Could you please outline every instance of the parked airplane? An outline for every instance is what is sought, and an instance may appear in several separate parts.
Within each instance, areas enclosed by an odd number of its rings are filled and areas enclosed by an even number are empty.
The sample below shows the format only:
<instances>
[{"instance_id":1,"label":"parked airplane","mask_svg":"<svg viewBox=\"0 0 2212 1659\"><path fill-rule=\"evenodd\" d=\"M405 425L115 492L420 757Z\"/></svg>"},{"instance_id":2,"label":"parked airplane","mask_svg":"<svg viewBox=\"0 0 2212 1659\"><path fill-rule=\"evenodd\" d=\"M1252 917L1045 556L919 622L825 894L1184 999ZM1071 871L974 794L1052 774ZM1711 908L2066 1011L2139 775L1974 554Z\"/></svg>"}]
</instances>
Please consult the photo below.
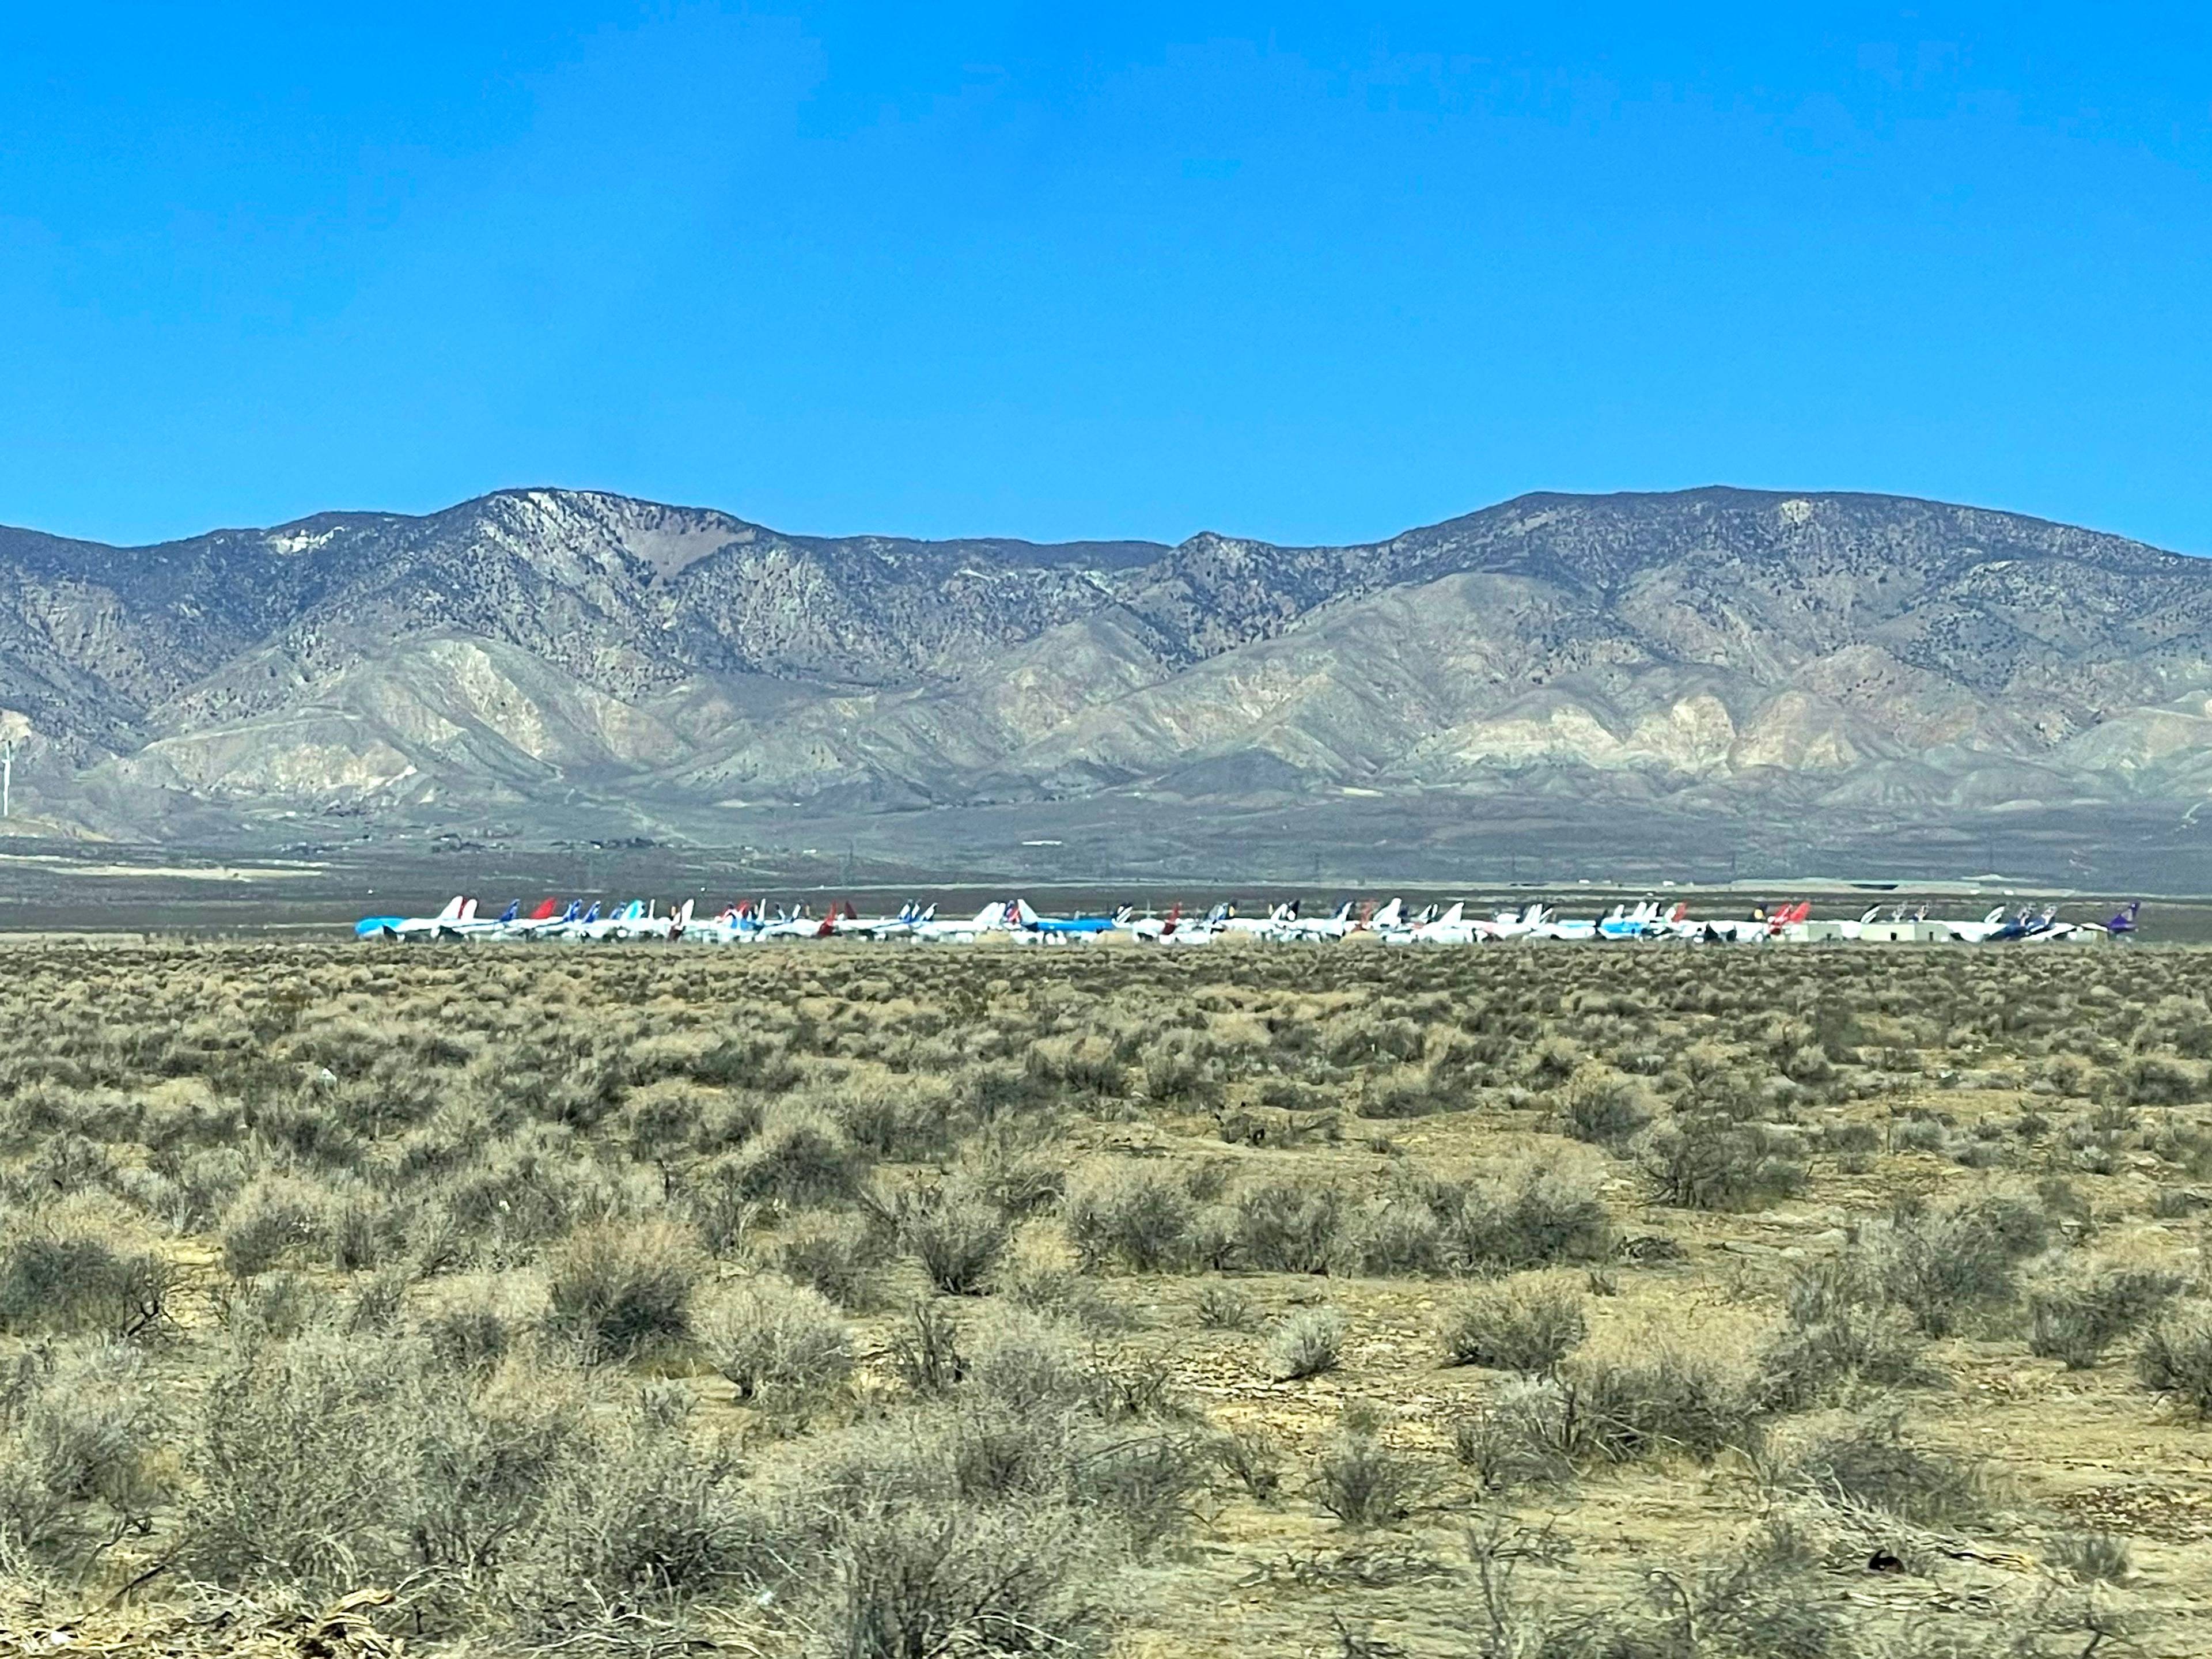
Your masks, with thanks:
<instances>
[{"instance_id":1,"label":"parked airplane","mask_svg":"<svg viewBox=\"0 0 2212 1659\"><path fill-rule=\"evenodd\" d=\"M1226 907L1226 912L1217 930L1222 933L1255 937L1272 936L1275 931L1297 915L1297 907L1295 902L1286 902L1276 906L1264 917L1243 917L1237 915L1233 903Z\"/></svg>"},{"instance_id":2,"label":"parked airplane","mask_svg":"<svg viewBox=\"0 0 2212 1659\"><path fill-rule=\"evenodd\" d=\"M1299 916L1294 904L1285 919L1269 930L1267 936L1277 939L1294 941L1335 941L1343 939L1353 928L1353 902L1347 899L1328 917L1310 919Z\"/></svg>"},{"instance_id":3,"label":"parked airplane","mask_svg":"<svg viewBox=\"0 0 2212 1659\"><path fill-rule=\"evenodd\" d=\"M512 902L497 919L480 919L476 915L477 902L471 899L465 905L462 918L452 926L452 930L458 937L469 939L498 938L518 920L520 908L519 901Z\"/></svg>"},{"instance_id":4,"label":"parked airplane","mask_svg":"<svg viewBox=\"0 0 2212 1659\"><path fill-rule=\"evenodd\" d=\"M1017 931L1043 939L1086 939L1114 931L1118 927L1127 925L1132 913L1126 908L1112 915L1080 915L1063 918L1040 916L1025 900L1017 899L1011 907L1011 921Z\"/></svg>"},{"instance_id":5,"label":"parked airplane","mask_svg":"<svg viewBox=\"0 0 2212 1659\"><path fill-rule=\"evenodd\" d=\"M1164 918L1144 917L1126 924L1133 937L1139 942L1182 946L1211 944L1230 918L1227 904L1216 905L1204 918L1185 919L1179 903Z\"/></svg>"},{"instance_id":6,"label":"parked airplane","mask_svg":"<svg viewBox=\"0 0 2212 1659\"><path fill-rule=\"evenodd\" d=\"M851 900L843 901L842 914L833 904L831 917L835 936L877 940L908 938L915 922L924 915L920 906L909 901L892 916L861 917Z\"/></svg>"},{"instance_id":7,"label":"parked airplane","mask_svg":"<svg viewBox=\"0 0 2212 1659\"><path fill-rule=\"evenodd\" d=\"M1631 908L1617 904L1609 915L1595 923L1595 931L1598 938L1609 940L1638 939L1643 937L1647 928L1658 921L1660 907L1656 901L1645 901Z\"/></svg>"},{"instance_id":8,"label":"parked airplane","mask_svg":"<svg viewBox=\"0 0 2212 1659\"><path fill-rule=\"evenodd\" d=\"M1002 900L988 904L972 918L939 920L932 915L915 924L911 937L921 942L970 943L987 934L1009 931L1008 912L1012 907Z\"/></svg>"},{"instance_id":9,"label":"parked airplane","mask_svg":"<svg viewBox=\"0 0 2212 1659\"><path fill-rule=\"evenodd\" d=\"M1466 916L1464 902L1455 902L1439 914L1429 913L1413 925L1394 929L1383 934L1386 944L1466 945L1475 943L1485 936L1482 930L1486 924Z\"/></svg>"},{"instance_id":10,"label":"parked airplane","mask_svg":"<svg viewBox=\"0 0 2212 1659\"><path fill-rule=\"evenodd\" d=\"M1979 921L1936 919L1936 925L1945 929L1953 939L1959 942L1980 943L1987 941L2006 925L2004 907L2001 905L1992 908Z\"/></svg>"},{"instance_id":11,"label":"parked airplane","mask_svg":"<svg viewBox=\"0 0 2212 1659\"><path fill-rule=\"evenodd\" d=\"M1532 902L1520 912L1506 909L1501 910L1486 922L1479 921L1475 924L1479 933L1486 939L1524 939L1535 935L1546 924L1549 913L1541 902Z\"/></svg>"},{"instance_id":12,"label":"parked airplane","mask_svg":"<svg viewBox=\"0 0 2212 1659\"><path fill-rule=\"evenodd\" d=\"M556 899L548 896L535 911L504 925L495 937L504 941L527 941L540 939L566 922L575 919L582 908L580 901L570 902L563 912Z\"/></svg>"},{"instance_id":13,"label":"parked airplane","mask_svg":"<svg viewBox=\"0 0 2212 1659\"><path fill-rule=\"evenodd\" d=\"M431 939L444 937L458 937L447 931L461 921L470 911L470 902L457 894L434 918L365 917L355 925L357 938L404 941Z\"/></svg>"},{"instance_id":14,"label":"parked airplane","mask_svg":"<svg viewBox=\"0 0 2212 1659\"><path fill-rule=\"evenodd\" d=\"M1126 906L1109 915L1041 916L1024 901L994 902L971 918L939 920L935 908L907 902L894 915L863 918L849 899L833 903L824 918L802 906L770 912L762 901L740 901L709 920L700 920L693 900L662 913L655 902L637 899L615 910L548 898L526 915L519 901L496 918L479 918L476 900L456 895L433 917L369 916L355 924L358 938L396 941L673 941L730 945L773 939L966 942L997 933L1025 944L1084 942L1120 929L1146 944L1201 945L1227 936L1321 944L1370 931L1389 944L1460 944L1519 939L1741 943L1811 938L1809 900L1778 906L1740 920L1693 918L1685 901L1663 912L1659 900L1617 904L1598 919L1563 919L1540 902L1485 916L1472 915L1466 901L1426 906L1413 916L1400 897L1362 909L1348 900L1324 917L1304 918L1295 900L1276 906L1263 917L1239 918L1230 903L1217 904L1203 917L1188 915L1180 904L1165 916L1136 919ZM2062 921L2056 904L1994 908L1978 921L1931 918L1928 906L1869 908L1856 920L1820 924L1819 938L1892 939L1893 923L1920 924L1906 935L1976 943L2085 941L2136 934L2142 906L2136 900L2101 921Z\"/></svg>"}]
</instances>

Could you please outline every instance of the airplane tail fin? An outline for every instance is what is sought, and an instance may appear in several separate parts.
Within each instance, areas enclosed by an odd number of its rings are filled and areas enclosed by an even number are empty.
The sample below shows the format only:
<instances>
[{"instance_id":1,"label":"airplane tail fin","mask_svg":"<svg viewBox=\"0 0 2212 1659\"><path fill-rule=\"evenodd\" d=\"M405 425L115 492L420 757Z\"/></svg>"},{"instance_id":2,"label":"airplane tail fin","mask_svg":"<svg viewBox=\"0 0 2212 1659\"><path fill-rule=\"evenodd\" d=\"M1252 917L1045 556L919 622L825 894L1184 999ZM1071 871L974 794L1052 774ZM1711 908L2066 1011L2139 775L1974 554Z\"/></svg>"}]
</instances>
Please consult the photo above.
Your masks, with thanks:
<instances>
[{"instance_id":1,"label":"airplane tail fin","mask_svg":"<svg viewBox=\"0 0 2212 1659\"><path fill-rule=\"evenodd\" d=\"M553 919L558 913L557 900L548 896L532 914L528 919L532 921L548 921Z\"/></svg>"},{"instance_id":2,"label":"airplane tail fin","mask_svg":"<svg viewBox=\"0 0 2212 1659\"><path fill-rule=\"evenodd\" d=\"M510 902L498 920L501 925L512 923L517 919L520 908L520 901Z\"/></svg>"},{"instance_id":3,"label":"airplane tail fin","mask_svg":"<svg viewBox=\"0 0 2212 1659\"><path fill-rule=\"evenodd\" d=\"M463 909L465 901L462 896L457 895L450 900L434 919L440 921L453 921L461 920L463 916Z\"/></svg>"}]
</instances>

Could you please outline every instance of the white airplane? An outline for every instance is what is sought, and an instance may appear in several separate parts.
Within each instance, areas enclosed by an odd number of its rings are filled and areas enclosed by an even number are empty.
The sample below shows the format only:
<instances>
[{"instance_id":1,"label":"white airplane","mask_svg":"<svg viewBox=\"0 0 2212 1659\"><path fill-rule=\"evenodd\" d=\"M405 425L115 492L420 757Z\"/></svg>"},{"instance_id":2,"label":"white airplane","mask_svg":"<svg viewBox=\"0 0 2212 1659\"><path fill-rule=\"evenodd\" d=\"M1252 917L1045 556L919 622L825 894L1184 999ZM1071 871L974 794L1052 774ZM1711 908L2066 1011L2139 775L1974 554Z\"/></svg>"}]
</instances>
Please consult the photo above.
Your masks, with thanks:
<instances>
[{"instance_id":1,"label":"white airplane","mask_svg":"<svg viewBox=\"0 0 2212 1659\"><path fill-rule=\"evenodd\" d=\"M790 939L811 939L830 938L834 933L834 920L830 917L815 918L808 907L801 903L787 915L780 912L774 920L763 920L754 936L760 943ZM764 905L762 913L765 918Z\"/></svg>"},{"instance_id":2,"label":"white airplane","mask_svg":"<svg viewBox=\"0 0 2212 1659\"><path fill-rule=\"evenodd\" d=\"M1801 901L1793 905L1784 905L1770 909L1764 916L1739 921L1717 921L1708 924L1709 936L1720 942L1757 943L1779 936L1785 929L1801 926L1809 919L1811 901Z\"/></svg>"},{"instance_id":3,"label":"white airplane","mask_svg":"<svg viewBox=\"0 0 2212 1659\"><path fill-rule=\"evenodd\" d=\"M925 914L919 906L910 902L903 905L895 916L861 917L849 899L843 903L842 915L837 907L833 905L830 918L835 936L880 940L909 938L914 926Z\"/></svg>"},{"instance_id":4,"label":"white airplane","mask_svg":"<svg viewBox=\"0 0 2212 1659\"><path fill-rule=\"evenodd\" d=\"M1597 937L1598 922L1594 919L1564 919L1547 913L1533 932L1534 937L1563 941L1589 941Z\"/></svg>"},{"instance_id":5,"label":"white airplane","mask_svg":"<svg viewBox=\"0 0 2212 1659\"><path fill-rule=\"evenodd\" d=\"M1269 937L1281 941L1340 942L1354 928L1352 901L1346 900L1329 917L1308 919L1298 915L1294 903L1288 916L1268 931Z\"/></svg>"},{"instance_id":6,"label":"white airplane","mask_svg":"<svg viewBox=\"0 0 2212 1659\"><path fill-rule=\"evenodd\" d=\"M1008 904L1002 900L987 905L972 918L939 920L933 915L915 923L910 936L919 941L941 943L972 943L987 935L1009 932Z\"/></svg>"},{"instance_id":7,"label":"white airplane","mask_svg":"<svg viewBox=\"0 0 2212 1659\"><path fill-rule=\"evenodd\" d=\"M728 906L712 918L690 920L677 937L685 943L727 946L741 942L746 936L741 915L741 906Z\"/></svg>"},{"instance_id":8,"label":"white airplane","mask_svg":"<svg viewBox=\"0 0 2212 1659\"><path fill-rule=\"evenodd\" d=\"M1646 900L1632 908L1617 904L1608 915L1596 923L1595 932L1599 938L1612 940L1638 939L1660 919L1660 907L1656 902Z\"/></svg>"},{"instance_id":9,"label":"white airplane","mask_svg":"<svg viewBox=\"0 0 2212 1659\"><path fill-rule=\"evenodd\" d=\"M1352 931L1366 930L1386 933L1404 926L1404 903L1401 898L1394 897L1380 908L1355 923Z\"/></svg>"},{"instance_id":10,"label":"white airplane","mask_svg":"<svg viewBox=\"0 0 2212 1659\"><path fill-rule=\"evenodd\" d=\"M578 924L572 936L593 943L617 941L643 936L649 915L646 901L634 900L618 910Z\"/></svg>"},{"instance_id":11,"label":"white airplane","mask_svg":"<svg viewBox=\"0 0 2212 1659\"><path fill-rule=\"evenodd\" d=\"M556 899L548 898L532 915L520 917L504 925L495 937L503 941L532 941L550 935L562 927L576 920L583 908L580 901L571 902L563 911Z\"/></svg>"},{"instance_id":12,"label":"white airplane","mask_svg":"<svg viewBox=\"0 0 2212 1659\"><path fill-rule=\"evenodd\" d=\"M356 937L400 941L422 940L459 936L447 931L473 914L473 903L457 894L434 916L427 918L365 917L356 924Z\"/></svg>"},{"instance_id":13,"label":"white airplane","mask_svg":"<svg viewBox=\"0 0 2212 1659\"><path fill-rule=\"evenodd\" d=\"M1472 945L1483 939L1486 922L1466 916L1464 902L1455 902L1440 914L1431 915L1413 926L1399 927L1385 934L1385 942L1395 945Z\"/></svg>"},{"instance_id":14,"label":"white airplane","mask_svg":"<svg viewBox=\"0 0 2212 1659\"><path fill-rule=\"evenodd\" d=\"M2006 926L2004 906L2000 905L1992 908L1979 921L1967 921L1937 919L1937 924L1946 929L1955 941L1967 943L1982 943L1989 940Z\"/></svg>"},{"instance_id":15,"label":"white airplane","mask_svg":"<svg viewBox=\"0 0 2212 1659\"><path fill-rule=\"evenodd\" d=\"M1473 924L1480 937L1486 939L1509 939L1527 938L1537 934L1545 925L1550 913L1541 902L1532 902L1522 910L1502 909L1486 921L1479 920Z\"/></svg>"},{"instance_id":16,"label":"white airplane","mask_svg":"<svg viewBox=\"0 0 2212 1659\"><path fill-rule=\"evenodd\" d=\"M1210 945L1229 919L1227 905L1217 905L1202 919L1184 918L1179 903L1164 918L1144 917L1125 924L1137 942L1178 946Z\"/></svg>"},{"instance_id":17,"label":"white airplane","mask_svg":"<svg viewBox=\"0 0 2212 1659\"><path fill-rule=\"evenodd\" d=\"M1276 930L1296 915L1297 906L1294 902L1286 902L1275 907L1264 917L1242 917L1235 915L1233 904L1225 908L1225 912L1217 928L1217 932L1256 937L1272 937Z\"/></svg>"},{"instance_id":18,"label":"white airplane","mask_svg":"<svg viewBox=\"0 0 2212 1659\"><path fill-rule=\"evenodd\" d=\"M477 902L470 899L465 906L461 918L451 926L451 933L464 939L504 939L520 919L520 902L512 902L500 916L495 919L480 919L477 914Z\"/></svg>"}]
</instances>

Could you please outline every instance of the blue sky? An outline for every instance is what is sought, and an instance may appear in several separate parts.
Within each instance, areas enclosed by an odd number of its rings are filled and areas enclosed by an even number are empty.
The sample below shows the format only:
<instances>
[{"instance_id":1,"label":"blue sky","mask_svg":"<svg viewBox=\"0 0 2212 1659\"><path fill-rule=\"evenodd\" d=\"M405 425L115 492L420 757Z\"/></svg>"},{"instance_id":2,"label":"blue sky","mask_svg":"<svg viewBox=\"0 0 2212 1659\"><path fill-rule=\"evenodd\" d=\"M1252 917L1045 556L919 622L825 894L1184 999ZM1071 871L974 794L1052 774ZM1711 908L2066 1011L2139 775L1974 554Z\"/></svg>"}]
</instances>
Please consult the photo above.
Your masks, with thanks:
<instances>
[{"instance_id":1,"label":"blue sky","mask_svg":"<svg viewBox=\"0 0 2212 1659\"><path fill-rule=\"evenodd\" d=\"M2030 511L2212 553L2212 27L2201 10L2069 7L1751 8L522 5L13 7L0 14L0 521L134 541L343 507L431 508L505 484L568 483L719 507L792 531L1180 538L1204 527L1301 542L1376 537L1528 490L1744 485L1898 490Z\"/></svg>"}]
</instances>

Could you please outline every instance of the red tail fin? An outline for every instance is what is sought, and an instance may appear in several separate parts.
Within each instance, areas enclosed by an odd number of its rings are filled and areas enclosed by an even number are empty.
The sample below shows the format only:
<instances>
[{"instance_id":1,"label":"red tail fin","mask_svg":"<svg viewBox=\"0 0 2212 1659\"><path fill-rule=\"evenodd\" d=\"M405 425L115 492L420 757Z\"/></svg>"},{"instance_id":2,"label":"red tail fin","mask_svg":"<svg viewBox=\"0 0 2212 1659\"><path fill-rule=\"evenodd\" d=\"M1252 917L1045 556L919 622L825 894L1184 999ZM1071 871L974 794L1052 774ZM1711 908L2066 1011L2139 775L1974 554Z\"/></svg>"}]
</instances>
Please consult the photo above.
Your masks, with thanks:
<instances>
[{"instance_id":1,"label":"red tail fin","mask_svg":"<svg viewBox=\"0 0 2212 1659\"><path fill-rule=\"evenodd\" d=\"M532 921L541 921L550 920L558 914L556 900L549 896L526 919Z\"/></svg>"}]
</instances>

